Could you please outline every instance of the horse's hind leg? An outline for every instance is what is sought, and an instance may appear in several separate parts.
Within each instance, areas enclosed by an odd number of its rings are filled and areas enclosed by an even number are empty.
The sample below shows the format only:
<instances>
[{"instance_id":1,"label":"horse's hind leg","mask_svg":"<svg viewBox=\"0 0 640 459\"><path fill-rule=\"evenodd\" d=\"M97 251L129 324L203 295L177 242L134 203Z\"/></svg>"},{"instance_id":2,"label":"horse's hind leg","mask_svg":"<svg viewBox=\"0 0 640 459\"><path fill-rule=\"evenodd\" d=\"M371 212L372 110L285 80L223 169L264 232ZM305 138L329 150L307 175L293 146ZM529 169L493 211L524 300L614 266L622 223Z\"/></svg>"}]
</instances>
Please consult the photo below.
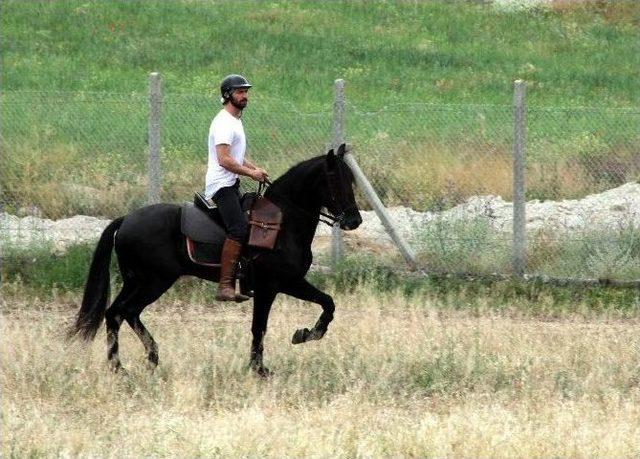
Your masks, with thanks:
<instances>
[{"instance_id":1,"label":"horse's hind leg","mask_svg":"<svg viewBox=\"0 0 640 459\"><path fill-rule=\"evenodd\" d=\"M153 337L142 323L138 314L134 316L130 316L125 319L134 331L142 343L147 354L148 364L149 369L153 371L158 364L158 347Z\"/></svg>"},{"instance_id":2,"label":"horse's hind leg","mask_svg":"<svg viewBox=\"0 0 640 459\"><path fill-rule=\"evenodd\" d=\"M139 315L145 307L157 299L174 283L176 279L147 279L143 282L139 281L134 281L130 279L127 283L126 279L122 290L110 308L106 311L105 316L107 328L107 340L108 348L107 357L112 370L117 371L122 369L118 353L118 334L121 323L126 319L145 347L150 366L154 368L158 362L157 345L140 320Z\"/></svg>"},{"instance_id":3,"label":"horse's hind leg","mask_svg":"<svg viewBox=\"0 0 640 459\"><path fill-rule=\"evenodd\" d=\"M105 312L105 316L107 339L107 359L111 370L115 372L122 370L122 366L119 357L118 333L123 320L122 310L127 301L135 295L137 286L130 282L125 282L121 290L112 304Z\"/></svg>"}]
</instances>

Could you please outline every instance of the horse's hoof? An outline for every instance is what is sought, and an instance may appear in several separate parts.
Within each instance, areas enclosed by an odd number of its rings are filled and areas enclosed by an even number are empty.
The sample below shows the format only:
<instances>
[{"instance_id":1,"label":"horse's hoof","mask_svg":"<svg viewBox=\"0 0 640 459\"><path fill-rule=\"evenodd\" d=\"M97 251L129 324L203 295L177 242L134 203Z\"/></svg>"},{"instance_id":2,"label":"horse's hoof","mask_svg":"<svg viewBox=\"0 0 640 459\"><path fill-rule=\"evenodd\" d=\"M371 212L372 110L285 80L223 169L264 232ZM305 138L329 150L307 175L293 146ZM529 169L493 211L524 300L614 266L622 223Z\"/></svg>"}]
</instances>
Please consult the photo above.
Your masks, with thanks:
<instances>
[{"instance_id":1,"label":"horse's hoof","mask_svg":"<svg viewBox=\"0 0 640 459\"><path fill-rule=\"evenodd\" d=\"M129 374L128 373L124 367L118 362L117 364L110 364L109 368L112 373L121 376L126 376Z\"/></svg>"},{"instance_id":2,"label":"horse's hoof","mask_svg":"<svg viewBox=\"0 0 640 459\"><path fill-rule=\"evenodd\" d=\"M309 329L307 328L303 328L305 329L297 329L292 338L292 344L298 344L306 342L308 340L311 333Z\"/></svg>"},{"instance_id":3,"label":"horse's hoof","mask_svg":"<svg viewBox=\"0 0 640 459\"><path fill-rule=\"evenodd\" d=\"M252 369L256 375L260 377L265 379L269 377L273 374L268 368L261 365L257 366L252 366Z\"/></svg>"},{"instance_id":4,"label":"horse's hoof","mask_svg":"<svg viewBox=\"0 0 640 459\"><path fill-rule=\"evenodd\" d=\"M263 367L259 369L258 368L257 373L260 377L265 378L265 379L270 377L273 376L273 372L267 368L265 367Z\"/></svg>"},{"instance_id":5,"label":"horse's hoof","mask_svg":"<svg viewBox=\"0 0 640 459\"><path fill-rule=\"evenodd\" d=\"M311 330L309 335L307 338L308 342L310 340L318 340L322 339L322 338L326 332L326 328L325 330L322 330L315 328Z\"/></svg>"},{"instance_id":6,"label":"horse's hoof","mask_svg":"<svg viewBox=\"0 0 640 459\"><path fill-rule=\"evenodd\" d=\"M159 361L158 354L156 353L151 353L147 356L147 360L146 365L150 373L153 373L156 368L158 365Z\"/></svg>"}]
</instances>

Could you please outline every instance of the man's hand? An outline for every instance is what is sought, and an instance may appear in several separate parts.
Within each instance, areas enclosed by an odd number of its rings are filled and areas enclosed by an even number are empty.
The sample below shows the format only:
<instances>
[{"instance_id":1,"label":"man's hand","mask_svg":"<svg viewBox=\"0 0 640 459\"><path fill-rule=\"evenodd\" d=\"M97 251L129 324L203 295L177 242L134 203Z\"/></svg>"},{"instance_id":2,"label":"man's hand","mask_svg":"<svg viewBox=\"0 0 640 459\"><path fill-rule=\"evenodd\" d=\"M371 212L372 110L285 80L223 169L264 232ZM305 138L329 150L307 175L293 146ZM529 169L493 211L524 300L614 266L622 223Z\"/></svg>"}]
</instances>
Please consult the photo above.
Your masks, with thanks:
<instances>
[{"instance_id":1,"label":"man's hand","mask_svg":"<svg viewBox=\"0 0 640 459\"><path fill-rule=\"evenodd\" d=\"M252 169L250 173L250 177L256 181L260 182L264 182L268 177L268 173L264 169L260 168L254 168L256 169Z\"/></svg>"}]
</instances>

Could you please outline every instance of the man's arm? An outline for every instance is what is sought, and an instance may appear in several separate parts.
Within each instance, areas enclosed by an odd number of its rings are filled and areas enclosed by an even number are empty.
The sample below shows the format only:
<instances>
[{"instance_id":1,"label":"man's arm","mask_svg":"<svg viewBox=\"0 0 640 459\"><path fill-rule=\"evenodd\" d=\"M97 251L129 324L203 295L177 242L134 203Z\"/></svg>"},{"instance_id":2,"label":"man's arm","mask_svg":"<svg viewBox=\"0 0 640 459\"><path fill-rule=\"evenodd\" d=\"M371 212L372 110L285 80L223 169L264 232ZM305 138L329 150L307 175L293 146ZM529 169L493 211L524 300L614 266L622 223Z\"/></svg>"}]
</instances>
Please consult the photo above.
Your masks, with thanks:
<instances>
[{"instance_id":1,"label":"man's arm","mask_svg":"<svg viewBox=\"0 0 640 459\"><path fill-rule=\"evenodd\" d=\"M250 169L257 169L259 168L252 163L252 162L245 158L244 160L244 164L242 164Z\"/></svg>"},{"instance_id":2,"label":"man's arm","mask_svg":"<svg viewBox=\"0 0 640 459\"><path fill-rule=\"evenodd\" d=\"M246 160L243 165L239 164L230 154L230 146L227 144L218 144L216 147L216 153L220 166L231 172L249 177L257 181L263 181L267 177L266 172L254 166L249 167Z\"/></svg>"},{"instance_id":3,"label":"man's arm","mask_svg":"<svg viewBox=\"0 0 640 459\"><path fill-rule=\"evenodd\" d=\"M263 173L263 175L260 181L264 181L268 178L268 174L266 170L257 166L247 159L245 157L243 165L253 170L258 172Z\"/></svg>"}]
</instances>

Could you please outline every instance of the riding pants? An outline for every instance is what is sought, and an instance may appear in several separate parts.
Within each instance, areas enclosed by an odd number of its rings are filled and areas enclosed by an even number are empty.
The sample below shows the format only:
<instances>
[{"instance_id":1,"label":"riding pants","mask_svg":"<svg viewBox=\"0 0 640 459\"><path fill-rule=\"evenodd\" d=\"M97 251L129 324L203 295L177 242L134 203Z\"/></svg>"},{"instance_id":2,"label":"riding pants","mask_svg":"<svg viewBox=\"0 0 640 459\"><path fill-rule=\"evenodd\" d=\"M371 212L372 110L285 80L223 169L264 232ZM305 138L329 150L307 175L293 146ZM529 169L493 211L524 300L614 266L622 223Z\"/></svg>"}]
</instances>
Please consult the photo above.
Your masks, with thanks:
<instances>
[{"instance_id":1,"label":"riding pants","mask_svg":"<svg viewBox=\"0 0 640 459\"><path fill-rule=\"evenodd\" d=\"M245 213L242 211L239 188L240 182L238 179L233 186L220 188L212 197L218 208L227 232L227 237L241 244L245 243L248 233L248 222Z\"/></svg>"}]
</instances>

